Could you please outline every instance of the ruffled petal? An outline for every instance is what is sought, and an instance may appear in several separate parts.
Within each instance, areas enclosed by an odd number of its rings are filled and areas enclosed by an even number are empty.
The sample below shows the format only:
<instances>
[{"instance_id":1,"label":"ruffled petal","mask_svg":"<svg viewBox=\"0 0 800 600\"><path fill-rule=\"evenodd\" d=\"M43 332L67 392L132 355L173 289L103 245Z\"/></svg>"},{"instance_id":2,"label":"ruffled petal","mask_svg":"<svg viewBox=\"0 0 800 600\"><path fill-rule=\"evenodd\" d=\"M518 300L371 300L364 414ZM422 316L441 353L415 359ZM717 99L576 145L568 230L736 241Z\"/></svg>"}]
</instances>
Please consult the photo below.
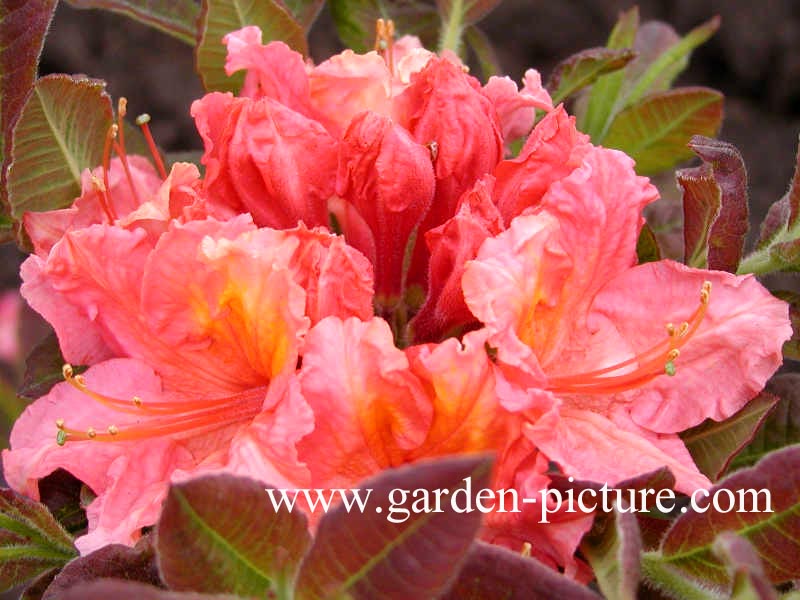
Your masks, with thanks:
<instances>
[{"instance_id":1,"label":"ruffled petal","mask_svg":"<svg viewBox=\"0 0 800 600\"><path fill-rule=\"evenodd\" d=\"M225 35L222 41L227 45L227 54L225 66L226 73L230 75L241 70L246 70L245 82L239 96L256 99L271 98L293 110L310 117L314 116L310 101L310 88L304 60L301 54L291 49L283 42L275 41L262 45L262 32L258 26L248 26Z\"/></svg>"},{"instance_id":2,"label":"ruffled petal","mask_svg":"<svg viewBox=\"0 0 800 600\"><path fill-rule=\"evenodd\" d=\"M408 461L410 453L425 440L432 418L432 408L418 379L410 371L407 356L395 347L389 325L378 317L365 322L352 318L345 321L334 318L321 320L309 333L306 340L300 379L302 394L315 415L315 430L298 444L300 460L308 464L314 486L339 487L350 485L385 468L401 465Z\"/></svg>"},{"instance_id":3,"label":"ruffled petal","mask_svg":"<svg viewBox=\"0 0 800 600\"><path fill-rule=\"evenodd\" d=\"M791 336L787 304L776 299L752 276L738 277L727 273L692 269L668 260L635 267L610 282L595 299L589 319L590 326L595 329L608 320L637 354L666 339L665 324L672 323L676 326L689 319L699 306L701 288L704 281L712 282L710 298L705 315L697 330L680 349L680 355L674 362L678 373L673 377L662 375L640 389L627 393L633 419L637 424L659 432L678 432L698 424L707 418L722 421L738 411L763 388L766 381L782 363L781 344Z\"/></svg>"},{"instance_id":4,"label":"ruffled petal","mask_svg":"<svg viewBox=\"0 0 800 600\"><path fill-rule=\"evenodd\" d=\"M310 226L328 225L327 203L334 190L337 160L336 143L320 124L269 98L254 100L234 97L229 94L212 93L193 103L192 112L205 146L202 162L206 165L205 190L207 195L240 212L250 212L257 225L291 229L301 221Z\"/></svg>"},{"instance_id":5,"label":"ruffled petal","mask_svg":"<svg viewBox=\"0 0 800 600\"><path fill-rule=\"evenodd\" d=\"M516 83L508 77L490 77L482 92L489 98L496 110L501 124L503 138L506 145L528 134L531 130L534 124L537 108L548 112L553 110L553 105L549 94L542 85L540 73L530 68L525 74L523 90L519 90Z\"/></svg>"},{"instance_id":6,"label":"ruffled petal","mask_svg":"<svg viewBox=\"0 0 800 600\"><path fill-rule=\"evenodd\" d=\"M619 419L611 420L595 412L570 408L561 408L558 419L527 425L524 430L525 435L544 453L559 464L565 473L575 478L613 485L621 481L667 466L676 477L676 490L690 494L700 488L710 487L708 479L700 473L682 443L676 436L655 434L625 423Z\"/></svg>"}]
</instances>

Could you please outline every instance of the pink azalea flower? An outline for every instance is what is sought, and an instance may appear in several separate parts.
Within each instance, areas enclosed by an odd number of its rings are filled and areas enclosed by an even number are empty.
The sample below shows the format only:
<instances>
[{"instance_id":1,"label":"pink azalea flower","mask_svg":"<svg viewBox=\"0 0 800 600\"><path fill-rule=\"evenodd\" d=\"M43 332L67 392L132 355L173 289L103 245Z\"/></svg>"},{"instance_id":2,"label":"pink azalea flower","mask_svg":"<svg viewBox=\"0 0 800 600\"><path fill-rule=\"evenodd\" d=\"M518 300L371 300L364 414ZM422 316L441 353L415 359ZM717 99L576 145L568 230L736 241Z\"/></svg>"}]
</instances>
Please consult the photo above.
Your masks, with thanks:
<instances>
[{"instance_id":1,"label":"pink azalea flower","mask_svg":"<svg viewBox=\"0 0 800 600\"><path fill-rule=\"evenodd\" d=\"M362 55L347 50L314 67L279 41L262 46L260 29L247 26L226 36L228 73L247 70L240 98L213 93L194 103L192 110L205 145L206 193L238 212L249 211L258 226L289 228L301 221L310 226L326 226L332 213L347 240L370 258L376 271L377 304L389 313L401 306L410 290L426 296L430 253L423 236L455 215L460 197L502 160L504 143L526 134L533 125L536 108L552 109L552 104L536 72L528 71L522 91L509 79L494 78L483 88L454 55L437 56L421 47L417 39L408 37L393 42L387 29L379 40L383 49ZM409 196L401 200L397 189Z\"/></svg>"},{"instance_id":2,"label":"pink azalea flower","mask_svg":"<svg viewBox=\"0 0 800 600\"><path fill-rule=\"evenodd\" d=\"M2 454L6 478L11 486L37 499L37 480L63 467L88 484L98 496L89 508L90 533L77 541L82 553L112 542L132 543L141 528L154 522L169 481L205 471L228 471L275 483L303 483L305 470L297 461L293 444L313 428L313 416L300 398L288 394L305 333L312 324L329 315L371 317L372 281L369 263L341 239L322 231L257 229L247 214L228 220L173 221L156 240L145 229L99 224L66 232L44 258L33 254L24 264L22 294L54 326L67 361L92 365L84 376L65 366L66 380L29 407L13 427L10 449Z\"/></svg>"},{"instance_id":3,"label":"pink azalea flower","mask_svg":"<svg viewBox=\"0 0 800 600\"><path fill-rule=\"evenodd\" d=\"M19 327L22 304L18 291L14 290L7 290L0 293L0 360L14 364L21 359L20 352Z\"/></svg>"},{"instance_id":4,"label":"pink azalea flower","mask_svg":"<svg viewBox=\"0 0 800 600\"><path fill-rule=\"evenodd\" d=\"M781 345L791 334L786 308L753 278L692 269L667 261L637 265L636 242L643 222L642 209L658 195L645 178L635 176L631 159L619 152L591 146L573 131L562 136L567 143L548 143L535 132L527 143L533 153L553 153L558 159L531 171L527 159L510 167L530 172L517 180L517 200L530 196L530 204L503 233L483 242L476 259L466 265L462 283L467 306L489 331L488 343L495 348L503 385L497 387L500 400L508 410L537 414L523 432L533 445L576 478L607 482L619 481L667 465L675 473L678 490L690 492L709 483L697 470L677 433L708 419L722 420L732 415L757 393L782 362Z\"/></svg>"},{"instance_id":5,"label":"pink azalea flower","mask_svg":"<svg viewBox=\"0 0 800 600\"><path fill-rule=\"evenodd\" d=\"M516 489L522 497L537 497L550 481L544 474L548 462L522 433L530 416L506 410L497 399L495 368L485 352L486 331L467 333L461 342L453 338L439 344L415 345L403 351L396 349L388 323L378 317L368 321L330 317L321 321L308 333L297 390L314 413L316 426L297 446L300 459L308 466L312 487L331 488L349 487L382 470L426 458L469 452L494 451L499 458L492 489ZM539 525L539 510L524 508L524 513L493 513L487 520L483 537L519 550L524 542L532 542L535 555L553 566L570 565L573 572L578 568L572 555L582 536L591 525L592 516L557 514L552 525Z\"/></svg>"}]
</instances>

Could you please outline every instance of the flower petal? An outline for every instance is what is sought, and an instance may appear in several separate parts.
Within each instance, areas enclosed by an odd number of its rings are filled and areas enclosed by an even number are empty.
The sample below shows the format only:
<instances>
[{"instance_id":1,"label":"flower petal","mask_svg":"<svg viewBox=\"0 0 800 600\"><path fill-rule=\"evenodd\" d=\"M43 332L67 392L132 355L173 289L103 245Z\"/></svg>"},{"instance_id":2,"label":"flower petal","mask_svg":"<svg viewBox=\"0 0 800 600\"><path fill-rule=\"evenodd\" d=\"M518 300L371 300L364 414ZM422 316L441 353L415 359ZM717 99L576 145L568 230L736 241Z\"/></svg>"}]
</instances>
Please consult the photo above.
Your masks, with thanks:
<instances>
[{"instance_id":1,"label":"flower petal","mask_svg":"<svg viewBox=\"0 0 800 600\"><path fill-rule=\"evenodd\" d=\"M553 104L548 92L542 85L539 73L532 69L528 69L525 74L523 90L518 90L516 83L508 77L490 77L482 92L489 98L495 107L501 124L503 138L506 145L528 134L534 125L536 109L544 110L548 112L553 110Z\"/></svg>"},{"instance_id":2,"label":"flower petal","mask_svg":"<svg viewBox=\"0 0 800 600\"><path fill-rule=\"evenodd\" d=\"M628 393L633 419L637 424L658 432L678 432L698 424L707 418L721 421L740 410L748 400L757 394L782 361L781 344L791 336L787 304L776 299L752 276L739 277L722 272L691 269L670 260L637 266L610 282L595 299L589 319L590 327L599 327L603 320L609 320L636 353L641 352L666 338L664 326L669 322L678 325L689 318L699 305L700 288L705 280L712 283L711 294L705 317L697 330L680 349L680 355L674 362L678 371L675 377L660 376L641 389Z\"/></svg>"},{"instance_id":3,"label":"flower petal","mask_svg":"<svg viewBox=\"0 0 800 600\"><path fill-rule=\"evenodd\" d=\"M680 440L675 435L661 435L651 433L618 419L613 421L595 412L570 408L560 408L559 418L554 421L550 419L528 425L524 430L525 435L544 453L559 464L565 473L575 478L613 485L621 481L667 466L676 477L676 490L688 493L711 486L709 480L700 473Z\"/></svg>"}]
</instances>

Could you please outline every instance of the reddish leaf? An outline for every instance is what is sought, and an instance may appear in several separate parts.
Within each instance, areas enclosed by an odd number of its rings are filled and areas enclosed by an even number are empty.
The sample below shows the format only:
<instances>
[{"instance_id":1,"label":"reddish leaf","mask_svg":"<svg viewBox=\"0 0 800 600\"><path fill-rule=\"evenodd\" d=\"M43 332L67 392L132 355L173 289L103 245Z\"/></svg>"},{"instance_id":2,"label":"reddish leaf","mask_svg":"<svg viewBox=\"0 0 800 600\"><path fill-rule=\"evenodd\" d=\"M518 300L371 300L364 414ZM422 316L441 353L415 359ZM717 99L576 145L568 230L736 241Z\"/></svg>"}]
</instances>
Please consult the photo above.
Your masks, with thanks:
<instances>
[{"instance_id":1,"label":"reddish leaf","mask_svg":"<svg viewBox=\"0 0 800 600\"><path fill-rule=\"evenodd\" d=\"M196 22L199 12L197 4L192 0L68 0L69 4L80 9L90 9L94 8L110 10L127 16L164 32L190 45L194 45L196 26Z\"/></svg>"},{"instance_id":2,"label":"reddish leaf","mask_svg":"<svg viewBox=\"0 0 800 600\"><path fill-rule=\"evenodd\" d=\"M792 373L785 373L773 377L766 386L766 391L781 399L769 414L750 442L730 463L733 468L751 466L771 452L778 449L795 444L800 444L800 374Z\"/></svg>"},{"instance_id":3,"label":"reddish leaf","mask_svg":"<svg viewBox=\"0 0 800 600\"><path fill-rule=\"evenodd\" d=\"M59 567L65 564L76 555L70 536L66 533L43 505L7 489L1 489L0 494L0 591L22 583L55 567Z\"/></svg>"},{"instance_id":4,"label":"reddish leaf","mask_svg":"<svg viewBox=\"0 0 800 600\"><path fill-rule=\"evenodd\" d=\"M726 531L719 534L714 543L713 550L715 555L723 561L728 568L729 576L733 583L731 591L731 600L777 600L777 593L765 576L762 562L752 545L745 539L731 532Z\"/></svg>"},{"instance_id":5,"label":"reddish leaf","mask_svg":"<svg viewBox=\"0 0 800 600\"><path fill-rule=\"evenodd\" d=\"M479 600L499 598L510 600L550 600L554 598L561 600L599 600L600 596L535 560L510 551L504 548L480 542L475 542L469 552L466 560L449 592L441 600Z\"/></svg>"},{"instance_id":6,"label":"reddish leaf","mask_svg":"<svg viewBox=\"0 0 800 600\"><path fill-rule=\"evenodd\" d=\"M425 462L386 471L358 486L371 490L372 501L365 512L348 512L342 504L323 517L313 546L302 565L297 584L297 599L302 600L342 597L396 599L407 598L431 598L444 591L466 555L481 522L481 513L475 507L475 495L490 484L492 460L485 455L472 455ZM433 498L435 490L446 490L439 512L417 512L411 509L420 502L423 495ZM468 502L474 509L470 512L456 512ZM400 499L392 490L406 490Z\"/></svg>"},{"instance_id":7,"label":"reddish leaf","mask_svg":"<svg viewBox=\"0 0 800 600\"><path fill-rule=\"evenodd\" d=\"M640 574L640 557L642 550L642 540L635 515L629 511L621 511L615 504L613 513L598 516L591 531L583 538L580 548L592 567L599 586L606 597L622 600L636 600Z\"/></svg>"},{"instance_id":8,"label":"reddish leaf","mask_svg":"<svg viewBox=\"0 0 800 600\"><path fill-rule=\"evenodd\" d=\"M273 507L263 485L249 479L227 475L211 475L171 486L156 528L156 545L159 567L163 580L171 589L212 593L230 593L263 597L268 593L284 593L292 581L297 567L310 542L305 516L298 511L293 512L282 506L278 512Z\"/></svg>"},{"instance_id":9,"label":"reddish leaf","mask_svg":"<svg viewBox=\"0 0 800 600\"><path fill-rule=\"evenodd\" d=\"M63 373L62 369L65 362L61 353L56 333L50 333L34 347L26 359L25 371L22 383L17 393L23 398L34 400L48 393L55 384L63 380ZM81 372L86 369L82 365L77 372Z\"/></svg>"},{"instance_id":10,"label":"reddish leaf","mask_svg":"<svg viewBox=\"0 0 800 600\"><path fill-rule=\"evenodd\" d=\"M0 158L6 164L7 155L5 151L11 143L11 132L25 100L35 80L39 58L42 50L45 35L53 16L57 0L40 0L33 2L26 0L4 0L0 5L0 124L2 128L0 139Z\"/></svg>"},{"instance_id":11,"label":"reddish leaf","mask_svg":"<svg viewBox=\"0 0 800 600\"><path fill-rule=\"evenodd\" d=\"M746 404L741 410L724 421L719 422L709 419L699 425L680 434L699 470L713 481L717 480L727 469L733 458L752 441L758 429L762 427L770 412L779 401L778 397L763 391L761 394Z\"/></svg>"},{"instance_id":12,"label":"reddish leaf","mask_svg":"<svg viewBox=\"0 0 800 600\"><path fill-rule=\"evenodd\" d=\"M84 534L87 527L87 520L85 510L81 503L81 493L85 485L70 473L63 469L58 469L40 480L38 484L40 501L47 507L50 512L67 531L74 535Z\"/></svg>"},{"instance_id":13,"label":"reddish leaf","mask_svg":"<svg viewBox=\"0 0 800 600\"><path fill-rule=\"evenodd\" d=\"M59 600L199 600L241 600L241 597L224 594L208 594L171 592L152 586L140 583L114 579L103 579L72 587Z\"/></svg>"},{"instance_id":14,"label":"reddish leaf","mask_svg":"<svg viewBox=\"0 0 800 600\"><path fill-rule=\"evenodd\" d=\"M159 586L160 582L155 561L155 552L148 536L142 539L135 548L117 544L108 545L90 554L77 558L65 566L55 578L42 596L42 600L59 600L67 591L76 586L96 579L115 578Z\"/></svg>"},{"instance_id":15,"label":"reddish leaf","mask_svg":"<svg viewBox=\"0 0 800 600\"><path fill-rule=\"evenodd\" d=\"M764 563L766 576L775 584L785 582L800 577L800 561L795 560L800 551L800 446L793 446L775 452L767 456L754 467L734 473L709 490L710 497L705 498L698 496L697 503L702 512L688 511L676 520L661 544L661 560L664 565L680 571L691 577L720 584L727 584L730 578L724 564L713 553L713 541L720 532L729 530L739 534L751 542ZM722 512L710 502L722 490L730 490L738 503L738 492L742 490L745 504L730 512ZM731 499L726 493L719 495L722 510L726 509ZM764 492L759 491L767 489L771 498L768 507ZM765 512L769 507L773 512Z\"/></svg>"},{"instance_id":16,"label":"reddish leaf","mask_svg":"<svg viewBox=\"0 0 800 600\"><path fill-rule=\"evenodd\" d=\"M19 600L42 600L43 595L59 571L59 568L53 568L41 574L28 584L22 594L20 595Z\"/></svg>"},{"instance_id":17,"label":"reddish leaf","mask_svg":"<svg viewBox=\"0 0 800 600\"><path fill-rule=\"evenodd\" d=\"M622 150L635 159L638 173L651 174L666 170L691 156L691 151L687 149L687 143L693 135L715 136L718 131L722 121L723 95L717 91L700 87L690 87L671 90L650 95L640 102L620 112L613 121L606 136L603 140L603 145Z\"/></svg>"},{"instance_id":18,"label":"reddish leaf","mask_svg":"<svg viewBox=\"0 0 800 600\"><path fill-rule=\"evenodd\" d=\"M547 87L555 104L571 96L580 90L590 85L602 75L624 68L636 56L631 49L614 49L602 47L598 47L581 51L560 62L555 68L548 82Z\"/></svg>"},{"instance_id":19,"label":"reddish leaf","mask_svg":"<svg viewBox=\"0 0 800 600\"><path fill-rule=\"evenodd\" d=\"M685 261L690 266L735 272L742 257L745 238L749 226L748 211L747 174L741 154L732 144L695 135L688 145L704 162L701 166L682 170L677 173L678 184L683 188L684 218Z\"/></svg>"},{"instance_id":20,"label":"reddish leaf","mask_svg":"<svg viewBox=\"0 0 800 600\"><path fill-rule=\"evenodd\" d=\"M274 40L280 40L301 53L307 54L307 44L303 28L282 4L275 0L260 0L256 2L249 0L203 0L200 16L198 20L196 55L196 68L207 91L238 91L243 81L244 73L238 73L229 78L224 71L226 49L222 42L223 35L248 25L257 25L262 29L264 43Z\"/></svg>"}]
</instances>

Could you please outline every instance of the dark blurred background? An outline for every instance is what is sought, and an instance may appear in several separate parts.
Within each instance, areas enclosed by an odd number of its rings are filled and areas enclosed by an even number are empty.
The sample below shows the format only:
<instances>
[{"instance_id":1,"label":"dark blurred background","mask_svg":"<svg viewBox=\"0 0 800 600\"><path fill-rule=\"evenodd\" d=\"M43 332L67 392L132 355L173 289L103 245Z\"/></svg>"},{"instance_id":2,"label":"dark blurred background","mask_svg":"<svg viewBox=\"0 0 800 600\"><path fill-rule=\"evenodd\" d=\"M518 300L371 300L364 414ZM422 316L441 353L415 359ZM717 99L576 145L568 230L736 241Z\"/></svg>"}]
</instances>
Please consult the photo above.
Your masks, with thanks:
<instances>
[{"instance_id":1,"label":"dark blurred background","mask_svg":"<svg viewBox=\"0 0 800 600\"><path fill-rule=\"evenodd\" d=\"M721 30L705 45L695 51L690 66L677 83L715 87L726 94L726 118L721 138L738 145L748 166L754 223L760 223L766 208L784 193L792 174L800 122L800 0L640 0L641 20L664 19L682 34L715 14L722 16ZM162 148L169 151L199 149L201 145L189 115L189 104L203 93L193 69L193 50L184 44L122 16L94 10L81 12L62 3L56 14L42 57L42 72L83 73L106 80L112 97L127 96L130 114L151 113L153 134ZM546 79L555 63L572 53L591 46L603 45L620 11L635 4L629 1L599 0L506 0L480 24L496 47L503 70L518 81L527 67L536 67ZM320 61L341 49L326 9L312 28L310 46L315 60ZM16 286L20 255L9 246L0 249L0 289ZM665 195L675 195L672 176L659 181Z\"/></svg>"}]
</instances>

